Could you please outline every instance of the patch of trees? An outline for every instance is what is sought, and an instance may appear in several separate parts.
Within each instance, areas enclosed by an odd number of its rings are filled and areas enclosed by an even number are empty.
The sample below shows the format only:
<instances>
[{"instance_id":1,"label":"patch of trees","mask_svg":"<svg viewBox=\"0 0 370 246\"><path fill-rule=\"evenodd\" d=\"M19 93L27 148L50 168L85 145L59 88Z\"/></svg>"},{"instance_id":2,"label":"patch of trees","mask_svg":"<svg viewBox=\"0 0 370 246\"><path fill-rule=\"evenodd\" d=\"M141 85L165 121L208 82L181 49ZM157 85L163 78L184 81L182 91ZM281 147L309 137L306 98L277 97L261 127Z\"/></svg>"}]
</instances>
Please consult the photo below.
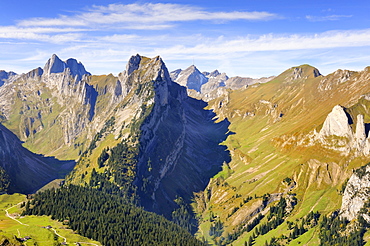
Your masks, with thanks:
<instances>
[{"instance_id":1,"label":"patch of trees","mask_svg":"<svg viewBox=\"0 0 370 246\"><path fill-rule=\"evenodd\" d=\"M192 233L196 233L197 229L197 225L194 214L191 207L182 197L179 197L174 200L178 206L178 208L173 211L172 212L172 221L177 224L186 229L190 232Z\"/></svg>"},{"instance_id":2,"label":"patch of trees","mask_svg":"<svg viewBox=\"0 0 370 246\"><path fill-rule=\"evenodd\" d=\"M186 245L193 246L204 245L184 229L160 216L137 207L130 203L125 199L119 196L105 193L91 188L70 185L57 189L53 189L35 194L34 199L26 203L23 215L49 215L54 219L61 221L67 221L70 228L82 235L100 242L105 246L128 245Z\"/></svg>"},{"instance_id":3,"label":"patch of trees","mask_svg":"<svg viewBox=\"0 0 370 246\"><path fill-rule=\"evenodd\" d=\"M259 235L263 235L276 228L285 221L287 204L286 200L285 200L282 196L276 206L272 206L271 205L269 214L267 216L267 222L266 222L262 224L257 227L256 228L254 232L245 243L245 245L253 245L253 244L255 240ZM255 222L258 222L259 224L259 220Z\"/></svg>"},{"instance_id":4,"label":"patch of trees","mask_svg":"<svg viewBox=\"0 0 370 246\"><path fill-rule=\"evenodd\" d=\"M6 192L8 190L10 183L10 178L9 176L4 169L0 166L0 192Z\"/></svg>"},{"instance_id":5,"label":"patch of trees","mask_svg":"<svg viewBox=\"0 0 370 246\"><path fill-rule=\"evenodd\" d=\"M320 224L320 236L319 234L320 242L320 246L332 245L351 246L361 246L366 244L363 238L365 232L368 225L364 219L361 216L355 226L349 227L349 221L340 217L336 212L331 215L323 217L323 219Z\"/></svg>"}]
</instances>

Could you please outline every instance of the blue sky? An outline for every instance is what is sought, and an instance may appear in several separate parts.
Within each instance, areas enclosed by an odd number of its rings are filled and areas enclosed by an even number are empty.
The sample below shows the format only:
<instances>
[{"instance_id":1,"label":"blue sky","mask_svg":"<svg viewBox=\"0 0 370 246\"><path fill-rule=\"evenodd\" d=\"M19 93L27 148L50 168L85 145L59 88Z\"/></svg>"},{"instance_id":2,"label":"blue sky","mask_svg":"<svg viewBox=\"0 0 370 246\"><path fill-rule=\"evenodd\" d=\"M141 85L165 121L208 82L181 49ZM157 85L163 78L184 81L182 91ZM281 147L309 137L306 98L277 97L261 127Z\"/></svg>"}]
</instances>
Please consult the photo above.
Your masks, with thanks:
<instances>
[{"instance_id":1,"label":"blue sky","mask_svg":"<svg viewBox=\"0 0 370 246\"><path fill-rule=\"evenodd\" d=\"M325 75L338 69L361 70L370 64L370 3L364 0L344 1L340 0L334 1L251 0L205 1L137 1L69 0L57 1L1 0L0 31L0 70L13 71L21 73L43 65L54 52L63 60L73 57L82 62L88 71L94 74L117 74L125 69L126 63L130 56L138 53L144 56L153 57L158 55L162 57L170 71L179 68L185 69L193 63L202 71L210 71L217 69L231 76L241 76L258 77L276 75L293 66L308 64L315 66Z\"/></svg>"}]
</instances>

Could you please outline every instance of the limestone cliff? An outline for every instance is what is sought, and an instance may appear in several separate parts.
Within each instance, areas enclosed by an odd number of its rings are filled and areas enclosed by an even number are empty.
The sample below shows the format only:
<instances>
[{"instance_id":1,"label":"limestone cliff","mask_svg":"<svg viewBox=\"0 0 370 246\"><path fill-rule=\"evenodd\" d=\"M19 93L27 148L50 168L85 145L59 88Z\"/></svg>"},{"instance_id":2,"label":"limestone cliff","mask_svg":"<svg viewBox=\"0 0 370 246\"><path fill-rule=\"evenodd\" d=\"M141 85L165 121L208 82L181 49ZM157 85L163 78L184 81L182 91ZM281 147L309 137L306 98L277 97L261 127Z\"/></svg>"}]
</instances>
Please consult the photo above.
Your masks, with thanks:
<instances>
[{"instance_id":1,"label":"limestone cliff","mask_svg":"<svg viewBox=\"0 0 370 246\"><path fill-rule=\"evenodd\" d=\"M360 107L367 108L366 104L369 102L362 96L358 103L351 107L347 108L337 105L336 105L328 115L320 131L315 137L325 147L337 150L347 155L351 152L357 155L368 155L370 152L370 143L368 123L364 123L364 114L367 118L368 114L366 112L362 112L363 114L359 114L358 110L351 109Z\"/></svg>"},{"instance_id":2,"label":"limestone cliff","mask_svg":"<svg viewBox=\"0 0 370 246\"><path fill-rule=\"evenodd\" d=\"M353 220L359 215L363 216L366 221L370 222L370 217L368 213L361 210L364 206L370 199L370 165L365 165L355 171L349 179L343 194L341 210L341 216L349 220Z\"/></svg>"}]
</instances>

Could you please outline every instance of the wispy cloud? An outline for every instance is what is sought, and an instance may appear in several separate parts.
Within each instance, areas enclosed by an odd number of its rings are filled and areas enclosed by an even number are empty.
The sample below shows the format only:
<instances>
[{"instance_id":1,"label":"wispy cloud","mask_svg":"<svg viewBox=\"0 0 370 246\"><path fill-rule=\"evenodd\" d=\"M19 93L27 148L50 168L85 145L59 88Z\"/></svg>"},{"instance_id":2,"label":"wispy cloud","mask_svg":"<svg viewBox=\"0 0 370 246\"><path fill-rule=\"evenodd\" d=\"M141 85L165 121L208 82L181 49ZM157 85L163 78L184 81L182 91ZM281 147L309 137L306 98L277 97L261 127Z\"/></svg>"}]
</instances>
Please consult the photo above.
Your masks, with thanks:
<instances>
[{"instance_id":1,"label":"wispy cloud","mask_svg":"<svg viewBox=\"0 0 370 246\"><path fill-rule=\"evenodd\" d=\"M178 45L170 47L158 49L156 51L161 54L167 54L171 53L179 55L180 54L222 54L244 52L273 51L321 49L328 48L353 47L370 46L370 29L364 29L366 30L348 31L331 31L317 34L307 35L284 35L272 34L259 36L254 38L249 36L233 39L228 39L221 37L213 40L209 40L202 43L192 46Z\"/></svg>"},{"instance_id":2,"label":"wispy cloud","mask_svg":"<svg viewBox=\"0 0 370 246\"><path fill-rule=\"evenodd\" d=\"M344 18L350 18L353 16L351 15L336 15L320 16L314 16L308 15L307 14L306 19L312 22L330 21L336 21L340 20Z\"/></svg>"},{"instance_id":3,"label":"wispy cloud","mask_svg":"<svg viewBox=\"0 0 370 246\"><path fill-rule=\"evenodd\" d=\"M35 18L19 21L17 25L22 26L85 26L83 27L101 25L122 24L113 27L132 29L143 29L144 26L139 24L150 24L145 27L152 29L150 25L154 25L158 29L172 27L170 23L202 20L209 21L219 21L248 20L259 21L280 18L276 14L267 12L243 12L239 11L225 12L213 12L207 11L201 8L188 5L155 3L146 3L144 4L111 4L107 6L94 6L84 13L80 13L73 16L68 16L62 15L57 18ZM126 23L133 24L125 26Z\"/></svg>"},{"instance_id":4,"label":"wispy cloud","mask_svg":"<svg viewBox=\"0 0 370 246\"><path fill-rule=\"evenodd\" d=\"M62 43L80 40L83 35L81 32L84 29L60 28L44 28L40 27L30 28L21 28L14 26L0 26L0 38L5 39L29 40L41 42L58 43Z\"/></svg>"}]
</instances>

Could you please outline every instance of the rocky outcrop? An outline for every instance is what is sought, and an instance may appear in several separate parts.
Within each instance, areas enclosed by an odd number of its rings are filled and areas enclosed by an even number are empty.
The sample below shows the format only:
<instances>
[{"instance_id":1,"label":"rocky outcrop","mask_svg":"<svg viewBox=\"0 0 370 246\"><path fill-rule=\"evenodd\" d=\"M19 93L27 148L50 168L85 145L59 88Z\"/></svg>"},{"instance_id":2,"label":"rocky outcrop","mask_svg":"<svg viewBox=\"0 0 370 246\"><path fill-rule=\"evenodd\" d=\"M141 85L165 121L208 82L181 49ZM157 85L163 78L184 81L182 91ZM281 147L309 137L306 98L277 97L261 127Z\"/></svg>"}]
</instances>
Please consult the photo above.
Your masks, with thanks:
<instances>
[{"instance_id":1,"label":"rocky outcrop","mask_svg":"<svg viewBox=\"0 0 370 246\"><path fill-rule=\"evenodd\" d=\"M360 168L354 172L348 181L342 199L341 216L349 220L353 220L359 215L363 216L366 221L370 222L370 218L369 214L360 212L363 207L364 207L365 203L369 201L370 197L370 165L367 165Z\"/></svg>"},{"instance_id":2,"label":"rocky outcrop","mask_svg":"<svg viewBox=\"0 0 370 246\"><path fill-rule=\"evenodd\" d=\"M329 136L336 135L334 136L345 137L352 139L353 135L352 130L350 126L353 122L349 115L347 115L342 106L338 105L336 105L333 109L328 115L324 123L322 128L319 133L319 136L323 138Z\"/></svg>"},{"instance_id":3,"label":"rocky outcrop","mask_svg":"<svg viewBox=\"0 0 370 246\"><path fill-rule=\"evenodd\" d=\"M266 83L270 81L276 77L277 76L264 77L255 79L248 77L243 77L235 76L237 77L232 77L228 79L225 83L225 85L226 87L234 90L237 89L245 88L251 85L256 84Z\"/></svg>"},{"instance_id":4,"label":"rocky outcrop","mask_svg":"<svg viewBox=\"0 0 370 246\"><path fill-rule=\"evenodd\" d=\"M368 132L367 123L364 122L364 114L357 114L354 121L353 117L346 111L349 110L339 105L335 105L333 109L328 115L323 125L322 129L318 133L314 133L313 139L318 141L325 147L339 151L346 155L350 153L357 155L366 155L370 154L370 140Z\"/></svg>"},{"instance_id":5,"label":"rocky outcrop","mask_svg":"<svg viewBox=\"0 0 370 246\"><path fill-rule=\"evenodd\" d=\"M300 80L304 80L317 77L322 76L317 68L313 67L309 65L305 64L297 67L293 67L288 70L285 72L283 74L285 78L285 81L290 82Z\"/></svg>"}]
</instances>

